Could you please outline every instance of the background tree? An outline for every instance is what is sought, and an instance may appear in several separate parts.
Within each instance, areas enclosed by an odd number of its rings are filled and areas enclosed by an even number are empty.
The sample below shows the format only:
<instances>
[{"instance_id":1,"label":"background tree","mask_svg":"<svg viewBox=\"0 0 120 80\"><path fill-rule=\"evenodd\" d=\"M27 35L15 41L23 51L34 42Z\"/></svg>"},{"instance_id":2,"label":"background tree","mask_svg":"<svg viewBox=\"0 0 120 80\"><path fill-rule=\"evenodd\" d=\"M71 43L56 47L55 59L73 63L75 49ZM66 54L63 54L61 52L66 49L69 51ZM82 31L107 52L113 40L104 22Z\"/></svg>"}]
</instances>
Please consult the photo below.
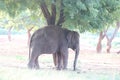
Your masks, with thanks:
<instances>
[{"instance_id":1,"label":"background tree","mask_svg":"<svg viewBox=\"0 0 120 80\"><path fill-rule=\"evenodd\" d=\"M111 44L113 40L119 29L120 25L120 23L118 22L116 22L116 26L114 30L112 35L111 36L110 38L107 34L105 34L107 41L107 50L106 48L107 53L110 53L110 50L112 46L112 44Z\"/></svg>"},{"instance_id":2,"label":"background tree","mask_svg":"<svg viewBox=\"0 0 120 80\"><path fill-rule=\"evenodd\" d=\"M5 9L1 9L6 12L12 17L14 17L20 14L21 12L27 10L25 9L29 9L31 11L38 12L40 14L42 10L43 15L45 18L48 25L53 24L57 25L57 23L64 23L63 26L64 27L71 29L71 28L78 29L82 32L84 32L86 30L88 31L97 30L101 31L100 30L106 27L106 25L111 24L116 20L117 20L119 16L116 17L116 15L120 15L118 13L120 12L119 7L120 9L120 1L118 0L73 0L75 1L71 0L30 0L32 1L24 0L4 0L0 2L4 4L2 5L5 5Z\"/></svg>"}]
</instances>

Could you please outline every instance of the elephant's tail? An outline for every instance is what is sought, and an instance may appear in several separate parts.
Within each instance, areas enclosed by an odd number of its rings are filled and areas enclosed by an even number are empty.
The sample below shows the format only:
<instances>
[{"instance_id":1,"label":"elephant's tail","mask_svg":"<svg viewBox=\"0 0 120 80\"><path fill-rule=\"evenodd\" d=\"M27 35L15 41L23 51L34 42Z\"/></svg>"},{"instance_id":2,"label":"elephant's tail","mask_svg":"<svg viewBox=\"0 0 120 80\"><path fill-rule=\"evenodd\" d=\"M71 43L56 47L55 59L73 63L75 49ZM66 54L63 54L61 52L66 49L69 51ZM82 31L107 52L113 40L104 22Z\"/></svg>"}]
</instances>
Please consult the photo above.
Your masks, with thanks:
<instances>
[{"instance_id":1,"label":"elephant's tail","mask_svg":"<svg viewBox=\"0 0 120 80\"><path fill-rule=\"evenodd\" d=\"M30 39L29 44L29 61L31 56L31 51L32 43L33 35L35 34L33 34Z\"/></svg>"},{"instance_id":2,"label":"elephant's tail","mask_svg":"<svg viewBox=\"0 0 120 80\"><path fill-rule=\"evenodd\" d=\"M32 42L30 38L29 45L29 59L30 61L31 53L31 42Z\"/></svg>"},{"instance_id":3,"label":"elephant's tail","mask_svg":"<svg viewBox=\"0 0 120 80\"><path fill-rule=\"evenodd\" d=\"M31 51L31 46L29 44L29 59L30 61L31 53L30 55Z\"/></svg>"}]
</instances>

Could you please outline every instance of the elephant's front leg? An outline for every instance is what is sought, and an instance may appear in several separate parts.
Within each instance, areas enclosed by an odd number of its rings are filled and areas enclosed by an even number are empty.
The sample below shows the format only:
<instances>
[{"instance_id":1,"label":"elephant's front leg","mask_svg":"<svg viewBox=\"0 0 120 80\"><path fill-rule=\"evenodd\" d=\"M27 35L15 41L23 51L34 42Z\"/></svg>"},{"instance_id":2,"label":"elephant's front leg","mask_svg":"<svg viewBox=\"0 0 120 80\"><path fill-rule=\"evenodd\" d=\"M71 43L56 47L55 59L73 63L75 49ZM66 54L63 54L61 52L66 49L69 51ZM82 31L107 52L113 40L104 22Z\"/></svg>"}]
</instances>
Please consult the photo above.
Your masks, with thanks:
<instances>
[{"instance_id":1,"label":"elephant's front leg","mask_svg":"<svg viewBox=\"0 0 120 80\"><path fill-rule=\"evenodd\" d=\"M62 52L62 56L63 60L62 58L63 62L63 69L67 69L68 59L68 49L66 48L67 49L64 48Z\"/></svg>"}]
</instances>

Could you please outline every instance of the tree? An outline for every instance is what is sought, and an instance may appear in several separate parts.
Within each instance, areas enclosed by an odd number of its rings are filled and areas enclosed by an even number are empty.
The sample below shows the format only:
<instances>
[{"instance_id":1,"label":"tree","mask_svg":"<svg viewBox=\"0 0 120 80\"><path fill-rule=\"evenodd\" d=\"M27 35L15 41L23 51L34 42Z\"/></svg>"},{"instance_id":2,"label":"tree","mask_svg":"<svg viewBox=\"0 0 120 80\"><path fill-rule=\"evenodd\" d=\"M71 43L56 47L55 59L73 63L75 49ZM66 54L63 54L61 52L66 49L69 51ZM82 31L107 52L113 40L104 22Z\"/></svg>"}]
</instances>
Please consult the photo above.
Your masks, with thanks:
<instances>
[{"instance_id":1,"label":"tree","mask_svg":"<svg viewBox=\"0 0 120 80\"><path fill-rule=\"evenodd\" d=\"M14 23L9 21L8 24L8 40L11 41L11 31L14 25Z\"/></svg>"},{"instance_id":2,"label":"tree","mask_svg":"<svg viewBox=\"0 0 120 80\"><path fill-rule=\"evenodd\" d=\"M106 36L106 31L102 32L101 30L99 37L99 40L98 41L96 51L97 49L97 53L101 53L102 47L102 43L101 45L103 38L104 40L105 34Z\"/></svg>"},{"instance_id":3,"label":"tree","mask_svg":"<svg viewBox=\"0 0 120 80\"><path fill-rule=\"evenodd\" d=\"M57 25L62 25L63 23L63 27L70 28L78 29L82 32L86 31L98 30L102 29L108 24L114 23L113 22L120 16L113 16L116 15L114 14L119 15L118 13L120 12L120 0L30 0L32 1L26 0L2 0L1 3L1 4L5 6L1 8L0 9L6 12L12 17L14 17L20 14L21 12L27 10L25 9L29 9L31 11L37 12L41 13L42 10L43 15L45 18L48 25L54 24Z\"/></svg>"},{"instance_id":4,"label":"tree","mask_svg":"<svg viewBox=\"0 0 120 80\"><path fill-rule=\"evenodd\" d=\"M25 29L27 29L28 37L28 41L30 37L30 31L34 28L32 27L40 26L38 24L43 22L38 22L41 20L37 20L40 18L35 18L41 15L37 14L37 11L33 13L33 11L30 11L26 8L28 7L23 7L27 9L23 9L21 5L21 7L18 6L23 2L21 1L19 1L19 0L14 2L14 0L3 0L1 1L0 1L2 5L0 8L0 9L4 11L1 11L2 15L0 15L0 16L7 15L7 16L2 17L2 20L6 20L8 22L2 22L4 23L4 27L8 29L8 40L11 41L11 29L20 29L19 26L20 25L24 26ZM17 14L18 9L19 11L20 9L21 13L18 12ZM11 10L11 9L13 9L12 13ZM26 1L25 2L26 4ZM17 3L18 2L20 3Z\"/></svg>"},{"instance_id":5,"label":"tree","mask_svg":"<svg viewBox=\"0 0 120 80\"><path fill-rule=\"evenodd\" d=\"M36 31L37 28L42 27L44 23L42 19L39 18L40 15L35 15L38 13L32 13L32 10L31 12L28 10L27 10L23 12L18 16L17 15L17 20L15 21L20 21L16 24L19 24L24 27L25 30L26 28L28 37L28 42L27 42L29 45L29 41L31 36L31 32L34 28Z\"/></svg>"},{"instance_id":6,"label":"tree","mask_svg":"<svg viewBox=\"0 0 120 80\"><path fill-rule=\"evenodd\" d=\"M109 27L103 32L100 32L99 39L98 41L96 51L97 49L97 53L100 53L102 49L102 45L101 44L103 39L106 37L107 41L107 45L106 43L107 47L106 52L109 53L110 53L110 49L112 48L112 44L111 44L114 38L117 33L117 31L118 31L120 26L119 25L120 23L118 22L116 23L116 27L111 28L113 29L115 30L110 32L114 32L110 34L112 35L108 35ZM112 26L114 26L113 24ZM115 28L116 29L114 29L114 28Z\"/></svg>"},{"instance_id":7,"label":"tree","mask_svg":"<svg viewBox=\"0 0 120 80\"><path fill-rule=\"evenodd\" d=\"M107 39L107 50L106 48L107 53L110 53L110 48L111 50L112 44L111 46L112 41L117 33L118 29L119 31L120 23L118 21L116 24L116 27L111 37L108 37L107 33L106 35L105 35Z\"/></svg>"},{"instance_id":8,"label":"tree","mask_svg":"<svg viewBox=\"0 0 120 80\"><path fill-rule=\"evenodd\" d=\"M0 23L1 21L2 23L0 26L1 26L7 29L8 31L8 40L11 41L11 30L13 29L13 25L15 27L14 21L9 18L8 20L8 17L1 17Z\"/></svg>"},{"instance_id":9,"label":"tree","mask_svg":"<svg viewBox=\"0 0 120 80\"><path fill-rule=\"evenodd\" d=\"M16 4L16 0L14 1L14 0L0 0L0 9L1 11L0 12L1 14L0 16L4 16L4 17L2 18L2 20L5 20L5 22L3 21L3 24L4 24L3 26L8 29L8 40L11 41L11 30L12 28L16 28L16 26L17 24L15 23L16 21L15 21L15 18L17 15L21 13L21 10L23 10L23 8L22 7L19 7L19 5ZM4 15L5 15L5 16Z\"/></svg>"}]
</instances>

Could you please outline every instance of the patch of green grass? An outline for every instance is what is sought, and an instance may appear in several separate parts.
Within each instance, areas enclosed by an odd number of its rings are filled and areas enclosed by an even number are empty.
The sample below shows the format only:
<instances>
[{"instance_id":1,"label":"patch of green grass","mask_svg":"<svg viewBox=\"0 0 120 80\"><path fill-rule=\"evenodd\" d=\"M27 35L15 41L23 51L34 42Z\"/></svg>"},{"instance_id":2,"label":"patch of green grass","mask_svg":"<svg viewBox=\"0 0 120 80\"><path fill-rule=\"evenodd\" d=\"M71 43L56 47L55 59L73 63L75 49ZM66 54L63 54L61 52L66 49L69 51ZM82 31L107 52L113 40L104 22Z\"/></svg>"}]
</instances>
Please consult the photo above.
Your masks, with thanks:
<instances>
[{"instance_id":1,"label":"patch of green grass","mask_svg":"<svg viewBox=\"0 0 120 80\"><path fill-rule=\"evenodd\" d=\"M9 61L7 62L12 61L17 61L15 62L20 61L26 61L28 57L26 59L26 56L20 55L0 55L0 61Z\"/></svg>"},{"instance_id":2,"label":"patch of green grass","mask_svg":"<svg viewBox=\"0 0 120 80\"><path fill-rule=\"evenodd\" d=\"M15 56L17 60L20 60L25 61L26 59L26 57L25 56L17 55ZM28 58L28 57L27 56L27 58Z\"/></svg>"}]
</instances>

